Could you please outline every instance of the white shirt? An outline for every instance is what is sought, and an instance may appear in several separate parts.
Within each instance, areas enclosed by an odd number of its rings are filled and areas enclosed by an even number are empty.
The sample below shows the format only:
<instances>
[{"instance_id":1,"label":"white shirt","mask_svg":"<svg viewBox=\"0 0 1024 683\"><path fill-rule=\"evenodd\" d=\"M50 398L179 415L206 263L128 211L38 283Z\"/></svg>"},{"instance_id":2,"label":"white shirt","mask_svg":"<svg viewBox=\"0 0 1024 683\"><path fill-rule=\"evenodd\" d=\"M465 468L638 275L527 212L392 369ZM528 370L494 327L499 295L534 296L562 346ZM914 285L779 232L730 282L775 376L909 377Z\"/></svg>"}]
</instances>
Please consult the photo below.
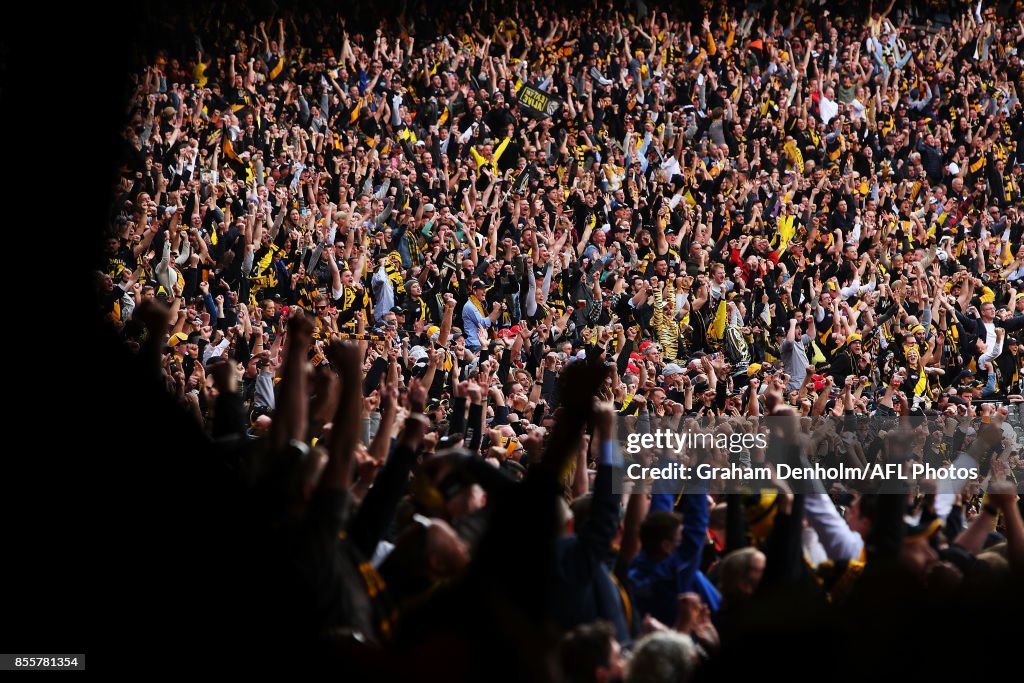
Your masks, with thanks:
<instances>
[{"instance_id":1,"label":"white shirt","mask_svg":"<svg viewBox=\"0 0 1024 683\"><path fill-rule=\"evenodd\" d=\"M681 170L678 162L673 155L661 163L661 168L666 174L666 180L670 180L673 175L681 175Z\"/></svg>"},{"instance_id":2,"label":"white shirt","mask_svg":"<svg viewBox=\"0 0 1024 683\"><path fill-rule=\"evenodd\" d=\"M994 356L999 355L995 353L995 327L994 322L985 323L983 322L984 327L986 331L986 355Z\"/></svg>"},{"instance_id":3,"label":"white shirt","mask_svg":"<svg viewBox=\"0 0 1024 683\"><path fill-rule=\"evenodd\" d=\"M824 124L828 124L831 119L838 115L839 108L837 103L830 100L826 97L822 96L819 101L819 109L821 118Z\"/></svg>"},{"instance_id":4,"label":"white shirt","mask_svg":"<svg viewBox=\"0 0 1024 683\"><path fill-rule=\"evenodd\" d=\"M857 99L855 98L851 103L852 110L851 119L853 120L862 119L866 120L866 106Z\"/></svg>"}]
</instances>

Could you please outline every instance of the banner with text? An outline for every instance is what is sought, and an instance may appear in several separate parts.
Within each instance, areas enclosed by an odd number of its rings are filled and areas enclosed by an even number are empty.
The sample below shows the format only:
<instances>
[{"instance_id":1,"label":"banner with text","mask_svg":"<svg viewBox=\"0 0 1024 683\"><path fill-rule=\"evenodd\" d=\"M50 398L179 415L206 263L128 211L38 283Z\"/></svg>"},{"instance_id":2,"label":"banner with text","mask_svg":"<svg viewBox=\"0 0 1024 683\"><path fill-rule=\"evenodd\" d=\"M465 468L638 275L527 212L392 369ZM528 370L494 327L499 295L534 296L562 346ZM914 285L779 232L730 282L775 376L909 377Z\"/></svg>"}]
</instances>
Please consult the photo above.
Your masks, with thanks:
<instances>
[{"instance_id":1,"label":"banner with text","mask_svg":"<svg viewBox=\"0 0 1024 683\"><path fill-rule=\"evenodd\" d=\"M517 91L517 95L520 106L539 115L546 116L554 116L561 104L559 100L532 86L524 82L520 84Z\"/></svg>"}]
</instances>

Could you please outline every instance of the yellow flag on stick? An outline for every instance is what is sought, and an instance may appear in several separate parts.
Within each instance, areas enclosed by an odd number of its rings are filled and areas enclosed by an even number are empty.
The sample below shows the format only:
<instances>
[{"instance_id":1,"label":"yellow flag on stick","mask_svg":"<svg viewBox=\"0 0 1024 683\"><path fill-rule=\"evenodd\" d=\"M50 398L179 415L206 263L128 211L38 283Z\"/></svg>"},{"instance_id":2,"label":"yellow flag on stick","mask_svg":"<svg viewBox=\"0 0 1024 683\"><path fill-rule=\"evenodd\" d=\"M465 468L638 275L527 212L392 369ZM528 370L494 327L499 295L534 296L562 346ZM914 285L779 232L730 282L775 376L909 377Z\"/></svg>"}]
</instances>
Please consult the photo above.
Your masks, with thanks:
<instances>
[{"instance_id":1,"label":"yellow flag on stick","mask_svg":"<svg viewBox=\"0 0 1024 683\"><path fill-rule=\"evenodd\" d=\"M719 304L713 321L711 327L711 335L715 340L720 341L724 338L725 329L728 316L727 309L727 305L724 298Z\"/></svg>"}]
</instances>

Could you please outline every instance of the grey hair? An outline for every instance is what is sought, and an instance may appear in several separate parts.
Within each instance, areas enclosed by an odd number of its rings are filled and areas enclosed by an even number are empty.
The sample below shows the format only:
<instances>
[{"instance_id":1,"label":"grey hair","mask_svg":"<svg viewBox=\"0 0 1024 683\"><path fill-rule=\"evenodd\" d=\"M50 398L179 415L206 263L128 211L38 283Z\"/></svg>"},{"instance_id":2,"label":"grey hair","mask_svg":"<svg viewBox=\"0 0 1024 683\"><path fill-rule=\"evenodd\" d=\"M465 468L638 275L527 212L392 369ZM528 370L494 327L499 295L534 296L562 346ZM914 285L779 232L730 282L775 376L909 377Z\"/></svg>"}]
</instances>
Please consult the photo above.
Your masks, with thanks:
<instances>
[{"instance_id":1,"label":"grey hair","mask_svg":"<svg viewBox=\"0 0 1024 683\"><path fill-rule=\"evenodd\" d=\"M698 663L698 651L691 638L687 635L672 631L653 632L639 640L633 652L626 677L626 683L685 683L691 679Z\"/></svg>"}]
</instances>

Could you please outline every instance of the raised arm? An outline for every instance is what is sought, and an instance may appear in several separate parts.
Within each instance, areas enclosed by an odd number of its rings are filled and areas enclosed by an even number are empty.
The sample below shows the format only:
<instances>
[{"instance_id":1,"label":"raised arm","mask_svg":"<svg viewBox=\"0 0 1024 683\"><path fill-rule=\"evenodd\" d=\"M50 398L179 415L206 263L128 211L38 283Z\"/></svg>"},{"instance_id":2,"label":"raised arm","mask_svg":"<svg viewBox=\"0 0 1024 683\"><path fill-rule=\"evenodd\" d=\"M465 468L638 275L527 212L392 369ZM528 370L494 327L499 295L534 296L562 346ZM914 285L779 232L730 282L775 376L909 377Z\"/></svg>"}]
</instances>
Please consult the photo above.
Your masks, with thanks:
<instances>
[{"instance_id":1,"label":"raised arm","mask_svg":"<svg viewBox=\"0 0 1024 683\"><path fill-rule=\"evenodd\" d=\"M308 405L308 400L306 362L307 353L313 330L312 323L303 315L295 315L287 321L287 340L284 351L285 356L274 414L269 436L271 446L276 450L283 450L291 440L303 441L306 437Z\"/></svg>"},{"instance_id":2,"label":"raised arm","mask_svg":"<svg viewBox=\"0 0 1024 683\"><path fill-rule=\"evenodd\" d=\"M328 461L320 482L322 488L330 490L346 490L352 484L352 461L355 447L359 437L358 430L345 427L360 424L362 409L362 356L357 346L339 341L332 341L328 350L328 358L339 373L341 380L341 393L333 420L333 425L328 443Z\"/></svg>"}]
</instances>

